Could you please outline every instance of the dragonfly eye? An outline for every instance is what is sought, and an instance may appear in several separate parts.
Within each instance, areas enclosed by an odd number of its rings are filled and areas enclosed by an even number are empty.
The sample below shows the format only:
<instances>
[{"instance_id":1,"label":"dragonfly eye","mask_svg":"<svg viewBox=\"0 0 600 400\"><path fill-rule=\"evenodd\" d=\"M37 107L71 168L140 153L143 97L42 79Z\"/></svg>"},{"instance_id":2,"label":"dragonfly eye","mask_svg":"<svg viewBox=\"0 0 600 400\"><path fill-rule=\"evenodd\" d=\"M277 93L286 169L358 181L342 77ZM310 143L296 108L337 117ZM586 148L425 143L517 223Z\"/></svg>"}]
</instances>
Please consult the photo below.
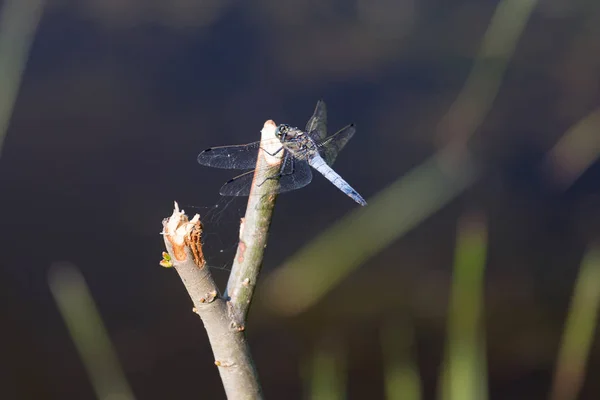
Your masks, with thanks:
<instances>
[{"instance_id":1,"label":"dragonfly eye","mask_svg":"<svg viewBox=\"0 0 600 400\"><path fill-rule=\"evenodd\" d=\"M277 131L277 136L280 137L284 137L287 133L289 129L289 126L286 124L280 124Z\"/></svg>"}]
</instances>

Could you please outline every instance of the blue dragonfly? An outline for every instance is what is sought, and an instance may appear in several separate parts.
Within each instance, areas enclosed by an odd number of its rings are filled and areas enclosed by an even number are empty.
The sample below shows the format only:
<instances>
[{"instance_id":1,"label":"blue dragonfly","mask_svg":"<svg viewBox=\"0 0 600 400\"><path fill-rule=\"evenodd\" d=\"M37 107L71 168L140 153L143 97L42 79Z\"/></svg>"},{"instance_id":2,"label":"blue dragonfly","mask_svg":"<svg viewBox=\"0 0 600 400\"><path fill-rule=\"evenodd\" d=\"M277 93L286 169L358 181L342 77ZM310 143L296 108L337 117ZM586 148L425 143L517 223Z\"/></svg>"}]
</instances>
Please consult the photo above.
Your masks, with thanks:
<instances>
[{"instance_id":1,"label":"blue dragonfly","mask_svg":"<svg viewBox=\"0 0 600 400\"><path fill-rule=\"evenodd\" d=\"M200 153L197 159L200 164L211 167L227 169L251 169L255 168L261 143L264 151L271 155L277 155L282 151L281 162L268 166L269 171L265 171L267 179L278 178L280 183L273 193L287 192L301 188L309 184L312 180L311 166L343 192L363 207L368 203L338 174L331 167L339 152L355 134L355 125L351 124L343 128L331 136L327 136L327 115L325 101L319 100L312 116L309 120L304 131L298 128L285 124L278 125L275 130L276 146L268 146L268 152L264 142L259 141L242 145L223 146L209 148ZM224 196L249 196L255 171L251 170L230 180L221 187L220 194Z\"/></svg>"}]
</instances>

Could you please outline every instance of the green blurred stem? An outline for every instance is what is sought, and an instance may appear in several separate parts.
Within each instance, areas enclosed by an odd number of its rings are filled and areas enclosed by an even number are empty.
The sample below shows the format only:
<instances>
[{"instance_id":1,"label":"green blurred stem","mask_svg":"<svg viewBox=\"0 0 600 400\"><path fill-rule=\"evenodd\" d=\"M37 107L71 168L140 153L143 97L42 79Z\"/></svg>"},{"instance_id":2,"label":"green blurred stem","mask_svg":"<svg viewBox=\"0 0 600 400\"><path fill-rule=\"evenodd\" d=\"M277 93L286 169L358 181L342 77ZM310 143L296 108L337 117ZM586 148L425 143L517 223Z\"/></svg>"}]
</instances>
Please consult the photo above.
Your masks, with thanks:
<instances>
[{"instance_id":1,"label":"green blurred stem","mask_svg":"<svg viewBox=\"0 0 600 400\"><path fill-rule=\"evenodd\" d=\"M135 398L125 376L116 353L93 298L83 277L75 266L65 263L61 263L52 266L49 276L49 286L72 339L82 360L96 395L97 399L118 399L127 400Z\"/></svg>"},{"instance_id":2,"label":"green blurred stem","mask_svg":"<svg viewBox=\"0 0 600 400\"><path fill-rule=\"evenodd\" d=\"M384 361L384 381L386 397L387 400L418 400L422 398L421 388L422 384L420 378L418 368L413 359L412 351L414 344L414 328L407 318L399 318L396 320L392 320L386 323L382 328L381 335L381 339Z\"/></svg>"},{"instance_id":3,"label":"green blurred stem","mask_svg":"<svg viewBox=\"0 0 600 400\"><path fill-rule=\"evenodd\" d=\"M484 336L482 320L483 316L483 282L486 258L487 236L485 223L481 217L475 214L465 217L459 225L456 250L453 281L451 291L448 324L447 352L442 379L442 398L450 400L483 400L487 398L486 387L487 376L485 365L485 353Z\"/></svg>"},{"instance_id":4,"label":"green blurred stem","mask_svg":"<svg viewBox=\"0 0 600 400\"><path fill-rule=\"evenodd\" d=\"M551 396L552 400L572 400L577 399L584 378L587 360L589 356L594 337L600 305L600 246L596 244L586 255L583 261L573 294L557 362Z\"/></svg>"},{"instance_id":5,"label":"green blurred stem","mask_svg":"<svg viewBox=\"0 0 600 400\"><path fill-rule=\"evenodd\" d=\"M4 139L13 110L28 56L30 48L42 14L44 2L43 0L5 0L0 13L0 155Z\"/></svg>"},{"instance_id":6,"label":"green blurred stem","mask_svg":"<svg viewBox=\"0 0 600 400\"><path fill-rule=\"evenodd\" d=\"M344 345L343 336L338 332L326 332L318 341L309 356L305 361L303 371L304 378L308 392L306 398L324 400L339 400L347 398L346 387L347 367L346 354L347 350Z\"/></svg>"},{"instance_id":7,"label":"green blurred stem","mask_svg":"<svg viewBox=\"0 0 600 400\"><path fill-rule=\"evenodd\" d=\"M598 108L584 118L579 121L566 132L549 152L546 159L546 163L559 184L564 188L568 187L596 161L600 155L600 136L598 132L600 129L600 108Z\"/></svg>"},{"instance_id":8,"label":"green blurred stem","mask_svg":"<svg viewBox=\"0 0 600 400\"><path fill-rule=\"evenodd\" d=\"M503 0L498 5L487 29L473 67L461 91L438 127L438 135L442 143L460 147L465 146L467 142L481 125L487 116L498 94L506 70L512 57L518 42L534 9L538 2L537 0Z\"/></svg>"}]
</instances>

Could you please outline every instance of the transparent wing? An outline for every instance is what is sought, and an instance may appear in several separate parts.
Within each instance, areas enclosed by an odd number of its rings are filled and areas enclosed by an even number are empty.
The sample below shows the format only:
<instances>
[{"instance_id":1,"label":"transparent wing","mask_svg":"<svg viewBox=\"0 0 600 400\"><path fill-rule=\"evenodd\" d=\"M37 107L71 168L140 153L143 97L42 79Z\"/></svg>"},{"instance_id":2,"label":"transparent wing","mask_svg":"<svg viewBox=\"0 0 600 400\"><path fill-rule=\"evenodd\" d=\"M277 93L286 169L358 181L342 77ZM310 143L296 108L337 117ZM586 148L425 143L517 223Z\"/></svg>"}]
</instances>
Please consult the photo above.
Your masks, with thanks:
<instances>
[{"instance_id":1,"label":"transparent wing","mask_svg":"<svg viewBox=\"0 0 600 400\"><path fill-rule=\"evenodd\" d=\"M332 135L317 143L319 148L319 152L328 165L332 165L340 151L354 135L356 130L354 124L350 124Z\"/></svg>"},{"instance_id":2,"label":"transparent wing","mask_svg":"<svg viewBox=\"0 0 600 400\"><path fill-rule=\"evenodd\" d=\"M306 126L305 130L313 140L318 141L324 139L327 135L327 112L325 103L323 100L319 100L312 116L309 120Z\"/></svg>"},{"instance_id":3,"label":"transparent wing","mask_svg":"<svg viewBox=\"0 0 600 400\"><path fill-rule=\"evenodd\" d=\"M251 169L255 168L259 149L262 142L258 141L252 143L241 145L222 146L209 148L200 153L197 158L198 162L203 165L211 167L227 169ZM275 141L281 146L277 139L272 139Z\"/></svg>"},{"instance_id":4,"label":"transparent wing","mask_svg":"<svg viewBox=\"0 0 600 400\"><path fill-rule=\"evenodd\" d=\"M266 167L263 176L274 178L279 175L279 188L273 193L280 193L295 190L308 185L312 179L312 173L308 162L295 159L290 155L286 160L283 166L277 165ZM249 171L232 179L220 188L220 194L224 196L248 196L253 182L255 171ZM256 184L261 185L265 181Z\"/></svg>"},{"instance_id":5,"label":"transparent wing","mask_svg":"<svg viewBox=\"0 0 600 400\"><path fill-rule=\"evenodd\" d=\"M250 189L255 171L252 170L233 178L224 184L219 191L220 195L225 196L249 196ZM273 172L277 173L277 169Z\"/></svg>"},{"instance_id":6,"label":"transparent wing","mask_svg":"<svg viewBox=\"0 0 600 400\"><path fill-rule=\"evenodd\" d=\"M208 148L199 154L197 159L200 164L211 167L229 169L251 169L255 167L260 146L260 142L248 143L250 144L240 145L224 146Z\"/></svg>"},{"instance_id":7,"label":"transparent wing","mask_svg":"<svg viewBox=\"0 0 600 400\"><path fill-rule=\"evenodd\" d=\"M294 159L293 161L293 171L291 171L292 165L286 165L286 170L284 170L282 175L279 180L279 193L287 192L301 188L309 184L312 180L312 174L311 169L307 161ZM291 164L288 160L287 164Z\"/></svg>"},{"instance_id":8,"label":"transparent wing","mask_svg":"<svg viewBox=\"0 0 600 400\"><path fill-rule=\"evenodd\" d=\"M209 167L229 169L250 169L255 168L261 141L252 143L229 146L221 146L208 148L198 155L198 162ZM268 148L277 148L282 146L278 139L273 139L268 141ZM270 146L271 141L275 143L275 146Z\"/></svg>"}]
</instances>

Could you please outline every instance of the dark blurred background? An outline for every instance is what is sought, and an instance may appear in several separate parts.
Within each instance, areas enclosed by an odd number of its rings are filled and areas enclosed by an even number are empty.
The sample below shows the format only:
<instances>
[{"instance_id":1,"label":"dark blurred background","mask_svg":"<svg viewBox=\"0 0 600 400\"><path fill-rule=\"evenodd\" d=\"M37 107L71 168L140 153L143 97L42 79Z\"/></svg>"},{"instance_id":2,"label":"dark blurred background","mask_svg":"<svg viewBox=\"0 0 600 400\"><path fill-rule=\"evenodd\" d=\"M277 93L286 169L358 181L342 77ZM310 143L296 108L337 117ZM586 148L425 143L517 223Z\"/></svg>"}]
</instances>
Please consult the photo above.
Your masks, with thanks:
<instances>
[{"instance_id":1,"label":"dark blurred background","mask_svg":"<svg viewBox=\"0 0 600 400\"><path fill-rule=\"evenodd\" d=\"M359 0L280 1L154 0L4 0L0 20L1 124L0 189L2 230L0 364L1 399L148 399L225 398L205 332L175 271L159 267L163 245L161 220L171 214L174 199L191 215L206 215L207 257L222 288L226 281L245 199L222 202L217 190L236 173L197 165L196 155L206 147L257 141L265 119L304 127L318 99L327 101L330 133L353 121L358 132L336 161L335 169L370 202L363 210L318 175L307 188L279 196L262 273L263 290L251 312L247 331L266 398L431 399L600 399L600 351L595 333L600 263L594 243L600 232L600 3L590 0L421 1ZM111 396L100 396L92 369L76 346L79 326L96 326L90 311L81 311L83 325L70 325L59 300L67 292L66 307L85 303L70 286L82 283L82 275L107 333L91 362L104 358L105 348L114 350L126 389ZM286 269L305 264L296 280L284 282ZM463 393L449 382L480 387Z\"/></svg>"}]
</instances>

